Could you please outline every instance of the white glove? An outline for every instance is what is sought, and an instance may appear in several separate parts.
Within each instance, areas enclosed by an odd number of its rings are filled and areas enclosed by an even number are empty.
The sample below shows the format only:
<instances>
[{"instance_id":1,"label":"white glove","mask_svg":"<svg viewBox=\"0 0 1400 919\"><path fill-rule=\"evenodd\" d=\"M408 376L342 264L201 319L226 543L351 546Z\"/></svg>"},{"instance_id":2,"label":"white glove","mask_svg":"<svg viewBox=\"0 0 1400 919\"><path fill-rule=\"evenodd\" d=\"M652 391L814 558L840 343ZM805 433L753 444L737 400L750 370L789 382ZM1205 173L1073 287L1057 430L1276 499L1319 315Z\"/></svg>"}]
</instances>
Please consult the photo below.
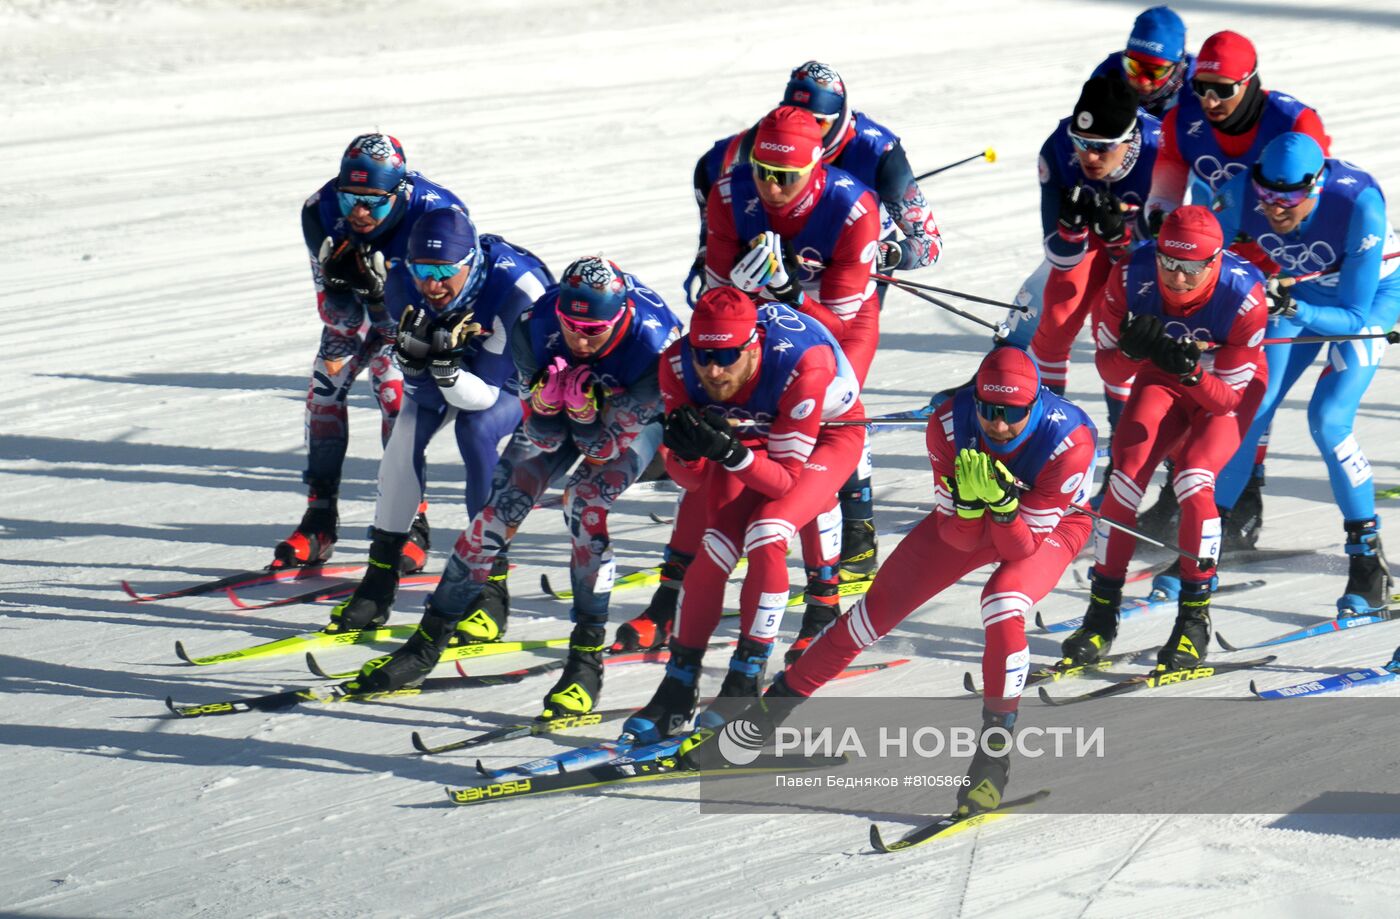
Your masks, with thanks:
<instances>
[{"instance_id":1,"label":"white glove","mask_svg":"<svg viewBox=\"0 0 1400 919\"><path fill-rule=\"evenodd\" d=\"M783 264L781 236L775 232L767 231L751 239L749 252L732 268L730 279L732 284L745 292L752 293L768 286L783 287L788 286L789 278Z\"/></svg>"}]
</instances>

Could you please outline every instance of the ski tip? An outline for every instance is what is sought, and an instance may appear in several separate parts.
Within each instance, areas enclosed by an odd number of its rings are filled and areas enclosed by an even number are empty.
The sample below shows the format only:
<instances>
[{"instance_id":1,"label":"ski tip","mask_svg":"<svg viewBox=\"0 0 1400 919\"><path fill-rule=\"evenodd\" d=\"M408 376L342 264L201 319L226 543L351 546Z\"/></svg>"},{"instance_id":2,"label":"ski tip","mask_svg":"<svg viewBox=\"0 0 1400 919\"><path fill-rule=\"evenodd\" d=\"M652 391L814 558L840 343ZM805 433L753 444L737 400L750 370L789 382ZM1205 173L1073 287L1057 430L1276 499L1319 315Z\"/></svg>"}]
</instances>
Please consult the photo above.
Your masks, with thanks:
<instances>
[{"instance_id":1,"label":"ski tip","mask_svg":"<svg viewBox=\"0 0 1400 919\"><path fill-rule=\"evenodd\" d=\"M1041 686L1036 688L1038 696L1042 702L1048 705L1058 705L1057 701L1053 696L1049 694L1045 687Z\"/></svg>"},{"instance_id":2,"label":"ski tip","mask_svg":"<svg viewBox=\"0 0 1400 919\"><path fill-rule=\"evenodd\" d=\"M128 580L123 579L119 583L124 592L133 600L141 602L147 599L135 591Z\"/></svg>"},{"instance_id":3,"label":"ski tip","mask_svg":"<svg viewBox=\"0 0 1400 919\"><path fill-rule=\"evenodd\" d=\"M177 657L188 664L193 664L194 662L185 650L181 641L177 640L175 643L175 652Z\"/></svg>"},{"instance_id":4,"label":"ski tip","mask_svg":"<svg viewBox=\"0 0 1400 919\"><path fill-rule=\"evenodd\" d=\"M418 732L414 731L411 736L412 745L419 753L426 754L431 752L429 748L422 739Z\"/></svg>"},{"instance_id":5,"label":"ski tip","mask_svg":"<svg viewBox=\"0 0 1400 919\"><path fill-rule=\"evenodd\" d=\"M324 679L331 679L332 677L322 669L316 660L312 652L307 652L305 656L306 665L311 673Z\"/></svg>"},{"instance_id":6,"label":"ski tip","mask_svg":"<svg viewBox=\"0 0 1400 919\"><path fill-rule=\"evenodd\" d=\"M1222 649L1228 652L1233 652L1241 649L1227 641L1218 630L1215 634L1216 641Z\"/></svg>"},{"instance_id":7,"label":"ski tip","mask_svg":"<svg viewBox=\"0 0 1400 919\"><path fill-rule=\"evenodd\" d=\"M976 694L978 690L975 684L974 680L970 671L964 671L963 680L963 686L966 691L970 693Z\"/></svg>"},{"instance_id":8,"label":"ski tip","mask_svg":"<svg viewBox=\"0 0 1400 919\"><path fill-rule=\"evenodd\" d=\"M1034 618L1034 620L1037 627L1042 630L1046 630L1047 626L1041 613L1038 609Z\"/></svg>"},{"instance_id":9,"label":"ski tip","mask_svg":"<svg viewBox=\"0 0 1400 919\"><path fill-rule=\"evenodd\" d=\"M890 850L885 846L877 824L872 823L870 827L870 832L869 836L871 846L878 852L885 853Z\"/></svg>"},{"instance_id":10,"label":"ski tip","mask_svg":"<svg viewBox=\"0 0 1400 919\"><path fill-rule=\"evenodd\" d=\"M165 700L166 707L174 714L178 715L180 714L178 709L173 701L173 696L167 696Z\"/></svg>"},{"instance_id":11,"label":"ski tip","mask_svg":"<svg viewBox=\"0 0 1400 919\"><path fill-rule=\"evenodd\" d=\"M228 600L238 609L246 609L250 608L250 604L240 598L232 587L225 587L224 592Z\"/></svg>"},{"instance_id":12,"label":"ski tip","mask_svg":"<svg viewBox=\"0 0 1400 919\"><path fill-rule=\"evenodd\" d=\"M488 778L492 777L492 773L484 767L482 761L478 758L475 762L475 768L480 775Z\"/></svg>"},{"instance_id":13,"label":"ski tip","mask_svg":"<svg viewBox=\"0 0 1400 919\"><path fill-rule=\"evenodd\" d=\"M1248 688L1252 695L1256 697L1261 697L1261 693L1257 686L1256 680L1251 679Z\"/></svg>"}]
</instances>

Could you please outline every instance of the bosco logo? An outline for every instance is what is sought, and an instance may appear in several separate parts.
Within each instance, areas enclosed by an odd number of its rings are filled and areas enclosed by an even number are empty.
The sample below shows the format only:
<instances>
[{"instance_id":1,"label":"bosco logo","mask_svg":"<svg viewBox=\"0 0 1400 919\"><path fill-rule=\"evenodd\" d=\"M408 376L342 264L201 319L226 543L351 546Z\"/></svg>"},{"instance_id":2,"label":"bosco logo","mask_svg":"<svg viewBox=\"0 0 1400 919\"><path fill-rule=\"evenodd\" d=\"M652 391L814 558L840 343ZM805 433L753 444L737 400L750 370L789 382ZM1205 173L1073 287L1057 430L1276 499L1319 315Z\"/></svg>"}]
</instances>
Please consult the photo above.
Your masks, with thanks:
<instances>
[{"instance_id":1,"label":"bosco logo","mask_svg":"<svg viewBox=\"0 0 1400 919\"><path fill-rule=\"evenodd\" d=\"M764 141L758 147L763 150L769 150L782 153L795 152L796 146L776 143L769 141Z\"/></svg>"},{"instance_id":2,"label":"bosco logo","mask_svg":"<svg viewBox=\"0 0 1400 919\"><path fill-rule=\"evenodd\" d=\"M1195 243L1191 242L1172 239L1167 239L1163 240L1159 240L1159 245L1165 248L1174 249L1191 249L1195 248Z\"/></svg>"},{"instance_id":3,"label":"bosco logo","mask_svg":"<svg viewBox=\"0 0 1400 919\"><path fill-rule=\"evenodd\" d=\"M702 333L696 336L697 341L702 342L723 342L728 341L731 337L729 333Z\"/></svg>"},{"instance_id":4,"label":"bosco logo","mask_svg":"<svg viewBox=\"0 0 1400 919\"><path fill-rule=\"evenodd\" d=\"M987 392L992 392L1008 394L1019 392L1019 386L1009 386L1002 384L993 384L990 383L982 385L981 389Z\"/></svg>"}]
</instances>

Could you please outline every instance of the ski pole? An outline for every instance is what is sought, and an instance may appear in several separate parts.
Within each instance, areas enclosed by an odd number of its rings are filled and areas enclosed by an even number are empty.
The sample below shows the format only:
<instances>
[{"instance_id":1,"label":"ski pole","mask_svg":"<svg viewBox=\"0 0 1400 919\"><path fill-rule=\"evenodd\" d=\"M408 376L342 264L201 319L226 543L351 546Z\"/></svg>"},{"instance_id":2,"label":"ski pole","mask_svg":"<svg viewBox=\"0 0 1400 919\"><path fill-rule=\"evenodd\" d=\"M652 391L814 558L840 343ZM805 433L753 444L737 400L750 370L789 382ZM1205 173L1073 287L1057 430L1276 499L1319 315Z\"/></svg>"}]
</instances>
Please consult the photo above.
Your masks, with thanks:
<instances>
[{"instance_id":1,"label":"ski pole","mask_svg":"<svg viewBox=\"0 0 1400 919\"><path fill-rule=\"evenodd\" d=\"M970 301L1009 309L1020 312L1029 312L1028 307L982 297L952 289L911 281L889 275L877 273L873 275L876 280L930 292L946 294Z\"/></svg>"},{"instance_id":2,"label":"ski pole","mask_svg":"<svg viewBox=\"0 0 1400 919\"><path fill-rule=\"evenodd\" d=\"M1009 336L1010 331L1005 322L994 323L964 311L917 288L910 287L902 280L892 279L889 283L893 286L911 295L940 307L954 314L993 331L998 338L1005 338Z\"/></svg>"},{"instance_id":3,"label":"ski pole","mask_svg":"<svg viewBox=\"0 0 1400 919\"><path fill-rule=\"evenodd\" d=\"M1354 335L1320 336L1305 336L1289 338L1281 338L1265 339L1260 343L1264 345L1325 343L1355 341L1382 338L1390 344L1400 343L1400 331L1391 331L1383 333L1366 333Z\"/></svg>"},{"instance_id":4,"label":"ski pole","mask_svg":"<svg viewBox=\"0 0 1400 919\"><path fill-rule=\"evenodd\" d=\"M1277 278L1281 283L1286 281L1291 285L1309 281L1324 276L1340 272L1341 268L1340 266L1327 269L1314 271L1296 276L1283 276ZM1400 252L1391 252L1381 256L1382 261L1400 258Z\"/></svg>"},{"instance_id":5,"label":"ski pole","mask_svg":"<svg viewBox=\"0 0 1400 919\"><path fill-rule=\"evenodd\" d=\"M914 177L915 181L918 181L933 176L969 162L985 157L989 163L994 163L996 159L996 151L990 147L974 155L956 161Z\"/></svg>"}]
</instances>

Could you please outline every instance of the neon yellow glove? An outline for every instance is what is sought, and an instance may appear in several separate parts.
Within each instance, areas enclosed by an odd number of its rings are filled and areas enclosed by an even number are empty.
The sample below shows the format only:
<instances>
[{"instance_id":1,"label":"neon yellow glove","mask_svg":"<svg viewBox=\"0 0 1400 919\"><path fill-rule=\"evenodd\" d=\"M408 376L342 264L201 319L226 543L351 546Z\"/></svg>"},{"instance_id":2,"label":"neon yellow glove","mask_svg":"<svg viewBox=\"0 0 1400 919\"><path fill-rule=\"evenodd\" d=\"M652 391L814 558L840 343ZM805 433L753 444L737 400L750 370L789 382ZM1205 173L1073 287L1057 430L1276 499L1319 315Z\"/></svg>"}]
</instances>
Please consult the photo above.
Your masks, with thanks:
<instances>
[{"instance_id":1,"label":"neon yellow glove","mask_svg":"<svg viewBox=\"0 0 1400 919\"><path fill-rule=\"evenodd\" d=\"M1019 504L1013 475L1003 463L980 451L965 449L959 452L957 467L960 485L964 483L966 490L985 503L996 517L1012 516L1017 512Z\"/></svg>"}]
</instances>

